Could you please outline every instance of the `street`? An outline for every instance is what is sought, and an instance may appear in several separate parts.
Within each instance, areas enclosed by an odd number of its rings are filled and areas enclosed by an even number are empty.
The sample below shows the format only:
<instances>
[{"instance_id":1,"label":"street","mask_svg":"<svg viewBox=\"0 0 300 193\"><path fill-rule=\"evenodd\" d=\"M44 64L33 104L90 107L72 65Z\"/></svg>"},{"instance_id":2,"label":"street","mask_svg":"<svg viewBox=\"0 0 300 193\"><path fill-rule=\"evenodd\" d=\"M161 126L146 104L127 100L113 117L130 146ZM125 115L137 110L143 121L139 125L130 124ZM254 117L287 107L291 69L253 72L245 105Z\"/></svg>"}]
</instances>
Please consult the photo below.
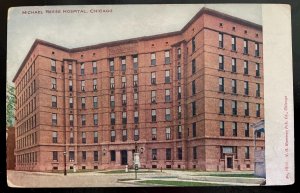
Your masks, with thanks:
<instances>
[{"instance_id":1,"label":"street","mask_svg":"<svg viewBox=\"0 0 300 193\"><path fill-rule=\"evenodd\" d=\"M264 181L264 179L253 176L253 172L211 172L189 171L167 170L159 171L161 170L139 170L138 175L138 180L135 180L135 174L132 170L126 173L122 170L102 171L97 171L73 173L68 173L66 177L61 173L32 172L8 170L7 174L8 178L8 185L11 187L80 187L138 187L155 186L158 184L145 184L146 181L160 181L159 183L169 184L167 181L187 182L188 181L201 185L202 184L214 186L215 185L221 185L254 186L258 185Z\"/></svg>"}]
</instances>

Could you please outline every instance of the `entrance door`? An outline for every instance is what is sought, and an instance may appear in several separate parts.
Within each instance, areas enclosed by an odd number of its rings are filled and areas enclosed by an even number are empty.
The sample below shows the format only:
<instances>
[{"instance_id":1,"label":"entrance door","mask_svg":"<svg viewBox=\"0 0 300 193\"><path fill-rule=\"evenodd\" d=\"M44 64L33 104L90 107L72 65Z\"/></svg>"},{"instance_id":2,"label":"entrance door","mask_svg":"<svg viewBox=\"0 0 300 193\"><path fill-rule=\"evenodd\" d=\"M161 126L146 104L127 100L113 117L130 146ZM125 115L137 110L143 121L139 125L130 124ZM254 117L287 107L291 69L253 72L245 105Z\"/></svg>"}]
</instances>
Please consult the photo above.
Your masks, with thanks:
<instances>
[{"instance_id":1,"label":"entrance door","mask_svg":"<svg viewBox=\"0 0 300 193\"><path fill-rule=\"evenodd\" d=\"M127 150L121 150L121 165L127 165Z\"/></svg>"},{"instance_id":2,"label":"entrance door","mask_svg":"<svg viewBox=\"0 0 300 193\"><path fill-rule=\"evenodd\" d=\"M227 168L231 168L232 170L233 166L233 161L232 157L227 157Z\"/></svg>"}]
</instances>

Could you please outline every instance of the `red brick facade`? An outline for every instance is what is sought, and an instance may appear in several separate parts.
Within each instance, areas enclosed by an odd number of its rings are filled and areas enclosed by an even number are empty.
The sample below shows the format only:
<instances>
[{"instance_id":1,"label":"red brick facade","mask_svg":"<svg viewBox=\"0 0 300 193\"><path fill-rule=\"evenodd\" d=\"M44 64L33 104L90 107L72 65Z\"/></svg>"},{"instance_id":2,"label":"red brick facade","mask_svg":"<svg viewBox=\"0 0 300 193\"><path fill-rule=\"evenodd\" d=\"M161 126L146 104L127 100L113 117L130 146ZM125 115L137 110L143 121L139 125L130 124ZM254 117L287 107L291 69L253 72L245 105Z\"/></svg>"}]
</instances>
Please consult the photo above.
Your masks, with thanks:
<instances>
[{"instance_id":1,"label":"red brick facade","mask_svg":"<svg viewBox=\"0 0 300 193\"><path fill-rule=\"evenodd\" d=\"M8 170L14 170L15 168L15 164L16 164L14 152L15 148L15 128L13 127L8 127L6 130L7 137L6 142L6 165Z\"/></svg>"},{"instance_id":2,"label":"red brick facade","mask_svg":"<svg viewBox=\"0 0 300 193\"><path fill-rule=\"evenodd\" d=\"M49 171L64 168L64 153L66 151L67 169L76 165L77 169L90 169L125 168L126 163L132 168L133 160L133 152L137 143L142 168L173 168L194 169L208 171L237 170L253 170L254 138L251 124L264 118L263 99L262 26L217 12L204 7L183 29L177 32L95 45L81 48L69 49L40 40L36 40L15 77L17 100L16 150L17 170ZM256 142L259 147L264 148L264 137L262 134ZM232 50L232 37L236 39L236 51ZM224 62L220 64L219 59L223 56ZM220 106L224 100L224 112ZM235 90L232 85L237 85Z\"/></svg>"}]
</instances>

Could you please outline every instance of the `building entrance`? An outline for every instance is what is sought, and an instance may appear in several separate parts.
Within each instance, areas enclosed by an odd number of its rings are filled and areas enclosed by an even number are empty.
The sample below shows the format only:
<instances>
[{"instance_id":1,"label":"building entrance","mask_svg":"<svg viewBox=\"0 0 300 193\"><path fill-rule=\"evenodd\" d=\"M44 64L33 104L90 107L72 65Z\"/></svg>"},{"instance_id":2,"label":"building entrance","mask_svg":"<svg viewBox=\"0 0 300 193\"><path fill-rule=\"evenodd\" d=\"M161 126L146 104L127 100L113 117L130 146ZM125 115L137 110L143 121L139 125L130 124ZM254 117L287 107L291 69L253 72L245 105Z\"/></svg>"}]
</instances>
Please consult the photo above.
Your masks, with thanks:
<instances>
[{"instance_id":1,"label":"building entrance","mask_svg":"<svg viewBox=\"0 0 300 193\"><path fill-rule=\"evenodd\" d=\"M231 157L227 157L227 168L233 169L233 158Z\"/></svg>"},{"instance_id":2,"label":"building entrance","mask_svg":"<svg viewBox=\"0 0 300 193\"><path fill-rule=\"evenodd\" d=\"M127 165L127 150L121 150L121 165Z\"/></svg>"}]
</instances>

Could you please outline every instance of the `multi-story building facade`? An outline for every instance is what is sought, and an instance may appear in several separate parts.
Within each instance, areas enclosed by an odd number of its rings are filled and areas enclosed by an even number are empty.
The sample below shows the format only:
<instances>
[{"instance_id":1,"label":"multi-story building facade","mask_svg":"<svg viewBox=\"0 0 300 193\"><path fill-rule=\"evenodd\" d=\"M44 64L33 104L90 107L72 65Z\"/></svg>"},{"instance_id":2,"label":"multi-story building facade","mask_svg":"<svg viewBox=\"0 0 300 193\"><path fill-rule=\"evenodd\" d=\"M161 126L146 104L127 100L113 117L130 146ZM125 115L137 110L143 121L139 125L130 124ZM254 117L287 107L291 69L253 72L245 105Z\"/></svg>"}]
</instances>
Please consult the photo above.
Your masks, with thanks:
<instances>
[{"instance_id":1,"label":"multi-story building facade","mask_svg":"<svg viewBox=\"0 0 300 193\"><path fill-rule=\"evenodd\" d=\"M171 168L194 169L208 171L239 170L254 170L254 132L251 124L263 119L264 112L263 95L262 26L203 7L180 31L163 34L119 41L78 48L70 49L40 40L35 41L13 80L16 86L17 103L16 118L16 169L37 171L54 170L63 170L65 160L67 168L88 169L124 168L126 164L132 167L135 145L139 148L141 168ZM264 149L264 135L258 132L256 146Z\"/></svg>"}]
</instances>

